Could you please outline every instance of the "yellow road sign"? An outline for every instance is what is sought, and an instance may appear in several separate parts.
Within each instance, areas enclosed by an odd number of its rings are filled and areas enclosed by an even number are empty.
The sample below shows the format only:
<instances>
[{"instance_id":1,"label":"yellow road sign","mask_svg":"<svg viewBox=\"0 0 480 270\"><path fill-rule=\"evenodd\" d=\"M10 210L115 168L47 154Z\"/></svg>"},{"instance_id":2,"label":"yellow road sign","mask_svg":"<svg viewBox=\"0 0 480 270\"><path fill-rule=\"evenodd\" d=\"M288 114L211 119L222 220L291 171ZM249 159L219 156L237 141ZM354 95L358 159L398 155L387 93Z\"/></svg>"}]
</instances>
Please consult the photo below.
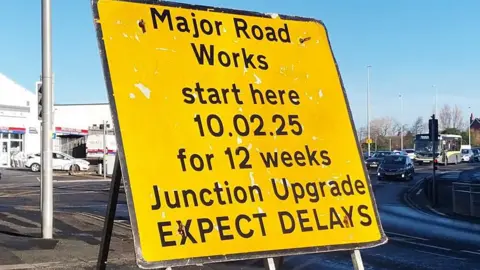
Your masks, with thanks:
<instances>
[{"instance_id":1,"label":"yellow road sign","mask_svg":"<svg viewBox=\"0 0 480 270\"><path fill-rule=\"evenodd\" d=\"M366 139L366 143L372 143L372 139Z\"/></svg>"},{"instance_id":2,"label":"yellow road sign","mask_svg":"<svg viewBox=\"0 0 480 270\"><path fill-rule=\"evenodd\" d=\"M172 266L247 258L255 258L369 247L384 243L387 239L381 226L368 176L365 171L347 100L325 28L321 22L311 19L203 7L160 1L99 1L93 5L99 42L111 107L114 114L121 163L139 264L145 267Z\"/></svg>"}]
</instances>

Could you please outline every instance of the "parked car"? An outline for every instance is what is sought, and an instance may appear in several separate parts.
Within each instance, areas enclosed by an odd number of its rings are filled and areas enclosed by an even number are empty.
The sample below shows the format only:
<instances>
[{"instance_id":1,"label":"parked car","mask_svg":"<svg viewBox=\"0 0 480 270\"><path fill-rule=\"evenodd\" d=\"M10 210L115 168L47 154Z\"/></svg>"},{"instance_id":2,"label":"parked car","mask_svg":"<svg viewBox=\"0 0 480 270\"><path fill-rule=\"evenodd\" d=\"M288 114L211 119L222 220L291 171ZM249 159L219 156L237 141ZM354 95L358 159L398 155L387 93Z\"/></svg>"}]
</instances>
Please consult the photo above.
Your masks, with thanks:
<instances>
[{"instance_id":1,"label":"parked car","mask_svg":"<svg viewBox=\"0 0 480 270\"><path fill-rule=\"evenodd\" d=\"M374 168L378 168L378 167L380 163L383 159L384 157L392 154L392 152L388 151L378 151L365 161L367 169Z\"/></svg>"},{"instance_id":2,"label":"parked car","mask_svg":"<svg viewBox=\"0 0 480 270\"><path fill-rule=\"evenodd\" d=\"M380 181L387 178L393 179L412 180L414 177L415 172L414 163L407 155L391 155L385 157L379 166L377 173L379 182Z\"/></svg>"},{"instance_id":3,"label":"parked car","mask_svg":"<svg viewBox=\"0 0 480 270\"><path fill-rule=\"evenodd\" d=\"M464 162L473 162L474 160L474 153L472 149L463 149L461 150L462 160Z\"/></svg>"},{"instance_id":4,"label":"parked car","mask_svg":"<svg viewBox=\"0 0 480 270\"><path fill-rule=\"evenodd\" d=\"M52 164L53 170L58 170L67 171L71 170L80 171L86 171L90 168L90 164L87 160L78 159L64 153L56 152L52 152ZM29 168L33 172L37 172L41 170L41 155L42 154L38 153L33 155L29 155L25 164L25 167Z\"/></svg>"}]
</instances>

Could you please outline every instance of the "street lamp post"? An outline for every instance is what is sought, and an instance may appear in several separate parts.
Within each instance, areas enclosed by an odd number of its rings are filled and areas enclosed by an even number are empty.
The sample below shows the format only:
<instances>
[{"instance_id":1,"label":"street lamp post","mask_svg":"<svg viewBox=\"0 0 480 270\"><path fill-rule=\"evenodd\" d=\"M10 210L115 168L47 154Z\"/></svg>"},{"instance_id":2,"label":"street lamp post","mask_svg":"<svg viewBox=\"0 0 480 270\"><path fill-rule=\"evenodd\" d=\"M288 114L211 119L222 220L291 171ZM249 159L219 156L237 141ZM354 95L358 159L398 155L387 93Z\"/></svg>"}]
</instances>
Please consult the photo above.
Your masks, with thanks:
<instances>
[{"instance_id":1,"label":"street lamp post","mask_svg":"<svg viewBox=\"0 0 480 270\"><path fill-rule=\"evenodd\" d=\"M404 148L403 143L403 132L404 134L403 127L403 98L402 94L399 94L400 101L401 105L401 113L400 122L401 128L400 126L401 130L400 132L401 146L401 150L403 151Z\"/></svg>"},{"instance_id":2,"label":"street lamp post","mask_svg":"<svg viewBox=\"0 0 480 270\"><path fill-rule=\"evenodd\" d=\"M370 134L371 136L370 127L370 96L370 70L371 66L369 64L367 67L367 142L368 150L367 155L370 156L371 148L371 141Z\"/></svg>"},{"instance_id":3,"label":"street lamp post","mask_svg":"<svg viewBox=\"0 0 480 270\"><path fill-rule=\"evenodd\" d=\"M469 144L471 147L471 126L472 122L471 113L471 107L468 107L470 114L469 119L468 134Z\"/></svg>"},{"instance_id":4,"label":"street lamp post","mask_svg":"<svg viewBox=\"0 0 480 270\"><path fill-rule=\"evenodd\" d=\"M432 89L433 87L435 91L435 103L434 101L435 109L434 114L437 115L438 115L438 90L436 86L437 85L432 85Z\"/></svg>"}]
</instances>

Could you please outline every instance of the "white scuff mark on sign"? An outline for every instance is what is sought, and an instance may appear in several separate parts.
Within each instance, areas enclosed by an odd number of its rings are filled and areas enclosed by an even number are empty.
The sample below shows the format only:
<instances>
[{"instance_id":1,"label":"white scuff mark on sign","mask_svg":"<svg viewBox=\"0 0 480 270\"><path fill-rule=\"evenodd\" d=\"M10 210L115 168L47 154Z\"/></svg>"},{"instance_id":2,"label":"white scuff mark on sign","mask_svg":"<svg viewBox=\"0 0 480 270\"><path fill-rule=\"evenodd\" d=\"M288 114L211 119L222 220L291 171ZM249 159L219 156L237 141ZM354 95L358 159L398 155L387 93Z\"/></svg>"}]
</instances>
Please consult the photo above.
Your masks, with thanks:
<instances>
[{"instance_id":1,"label":"white scuff mark on sign","mask_svg":"<svg viewBox=\"0 0 480 270\"><path fill-rule=\"evenodd\" d=\"M213 149L212 145L209 145L209 149L212 150L213 150Z\"/></svg>"},{"instance_id":2,"label":"white scuff mark on sign","mask_svg":"<svg viewBox=\"0 0 480 270\"><path fill-rule=\"evenodd\" d=\"M249 150L251 150L252 146L252 144L250 142L247 148Z\"/></svg>"},{"instance_id":3,"label":"white scuff mark on sign","mask_svg":"<svg viewBox=\"0 0 480 270\"><path fill-rule=\"evenodd\" d=\"M347 160L346 163L348 164L352 161L349 160Z\"/></svg>"},{"instance_id":4,"label":"white scuff mark on sign","mask_svg":"<svg viewBox=\"0 0 480 270\"><path fill-rule=\"evenodd\" d=\"M258 208L258 212L260 213L264 213L263 209L259 207Z\"/></svg>"},{"instance_id":5,"label":"white scuff mark on sign","mask_svg":"<svg viewBox=\"0 0 480 270\"><path fill-rule=\"evenodd\" d=\"M285 183L287 187L290 187L290 183L289 183L288 179L284 178L285 179Z\"/></svg>"},{"instance_id":6,"label":"white scuff mark on sign","mask_svg":"<svg viewBox=\"0 0 480 270\"><path fill-rule=\"evenodd\" d=\"M249 175L250 181L251 179L251 186L256 186L255 180L254 177L254 172L250 172Z\"/></svg>"},{"instance_id":7,"label":"white scuff mark on sign","mask_svg":"<svg viewBox=\"0 0 480 270\"><path fill-rule=\"evenodd\" d=\"M314 136L312 138L314 141L318 139L316 138L318 137Z\"/></svg>"},{"instance_id":8,"label":"white scuff mark on sign","mask_svg":"<svg viewBox=\"0 0 480 270\"><path fill-rule=\"evenodd\" d=\"M255 151L260 152L260 149L258 148L255 149L257 150Z\"/></svg>"},{"instance_id":9,"label":"white scuff mark on sign","mask_svg":"<svg viewBox=\"0 0 480 270\"><path fill-rule=\"evenodd\" d=\"M278 149L276 148L275 147L274 152L278 152Z\"/></svg>"},{"instance_id":10,"label":"white scuff mark on sign","mask_svg":"<svg viewBox=\"0 0 480 270\"><path fill-rule=\"evenodd\" d=\"M309 78L309 74L307 72L306 77L308 80Z\"/></svg>"},{"instance_id":11,"label":"white scuff mark on sign","mask_svg":"<svg viewBox=\"0 0 480 270\"><path fill-rule=\"evenodd\" d=\"M110 36L109 39L112 40L114 38Z\"/></svg>"},{"instance_id":12,"label":"white scuff mark on sign","mask_svg":"<svg viewBox=\"0 0 480 270\"><path fill-rule=\"evenodd\" d=\"M219 230L217 225L214 226L217 231Z\"/></svg>"},{"instance_id":13,"label":"white scuff mark on sign","mask_svg":"<svg viewBox=\"0 0 480 270\"><path fill-rule=\"evenodd\" d=\"M313 97L311 96L308 97L310 98L308 99L313 100Z\"/></svg>"},{"instance_id":14,"label":"white scuff mark on sign","mask_svg":"<svg viewBox=\"0 0 480 270\"><path fill-rule=\"evenodd\" d=\"M318 40L316 40L316 44L317 44L321 41Z\"/></svg>"},{"instance_id":15,"label":"white scuff mark on sign","mask_svg":"<svg viewBox=\"0 0 480 270\"><path fill-rule=\"evenodd\" d=\"M261 84L262 82L262 81L255 73L254 76L256 80L255 83L257 84Z\"/></svg>"},{"instance_id":16,"label":"white scuff mark on sign","mask_svg":"<svg viewBox=\"0 0 480 270\"><path fill-rule=\"evenodd\" d=\"M176 52L176 50L165 48L156 48L156 50L163 51L167 51Z\"/></svg>"},{"instance_id":17,"label":"white scuff mark on sign","mask_svg":"<svg viewBox=\"0 0 480 270\"><path fill-rule=\"evenodd\" d=\"M132 100L133 99L135 98L135 94L134 93L130 93L129 96Z\"/></svg>"},{"instance_id":18,"label":"white scuff mark on sign","mask_svg":"<svg viewBox=\"0 0 480 270\"><path fill-rule=\"evenodd\" d=\"M227 30L224 26L223 28L223 32L226 33L227 31Z\"/></svg>"},{"instance_id":19,"label":"white scuff mark on sign","mask_svg":"<svg viewBox=\"0 0 480 270\"><path fill-rule=\"evenodd\" d=\"M237 144L241 144L242 142L242 138L238 136L237 139Z\"/></svg>"},{"instance_id":20,"label":"white scuff mark on sign","mask_svg":"<svg viewBox=\"0 0 480 270\"><path fill-rule=\"evenodd\" d=\"M275 19L279 17L280 16L276 13L266 13L267 16L268 14L271 18Z\"/></svg>"},{"instance_id":21,"label":"white scuff mark on sign","mask_svg":"<svg viewBox=\"0 0 480 270\"><path fill-rule=\"evenodd\" d=\"M321 99L323 96L323 91L320 89L318 92L318 95Z\"/></svg>"},{"instance_id":22,"label":"white scuff mark on sign","mask_svg":"<svg viewBox=\"0 0 480 270\"><path fill-rule=\"evenodd\" d=\"M162 218L165 218L166 214L165 216L165 212L162 212L162 216L161 214Z\"/></svg>"},{"instance_id":23,"label":"white scuff mark on sign","mask_svg":"<svg viewBox=\"0 0 480 270\"><path fill-rule=\"evenodd\" d=\"M195 93L193 93L194 98L196 99L198 95Z\"/></svg>"},{"instance_id":24,"label":"white scuff mark on sign","mask_svg":"<svg viewBox=\"0 0 480 270\"><path fill-rule=\"evenodd\" d=\"M150 93L151 93L150 89L145 86L141 83L136 83L138 84L133 85L140 90L147 99L150 99Z\"/></svg>"},{"instance_id":25,"label":"white scuff mark on sign","mask_svg":"<svg viewBox=\"0 0 480 270\"><path fill-rule=\"evenodd\" d=\"M126 33L122 33L122 35L126 38L128 38L128 35Z\"/></svg>"},{"instance_id":26,"label":"white scuff mark on sign","mask_svg":"<svg viewBox=\"0 0 480 270\"><path fill-rule=\"evenodd\" d=\"M177 39L175 35L173 38L175 41Z\"/></svg>"},{"instance_id":27,"label":"white scuff mark on sign","mask_svg":"<svg viewBox=\"0 0 480 270\"><path fill-rule=\"evenodd\" d=\"M329 180L327 183L327 184L330 188L333 184L335 182L333 180Z\"/></svg>"},{"instance_id":28,"label":"white scuff mark on sign","mask_svg":"<svg viewBox=\"0 0 480 270\"><path fill-rule=\"evenodd\" d=\"M116 24L121 24L121 22L122 21L118 20L117 19Z\"/></svg>"},{"instance_id":29,"label":"white scuff mark on sign","mask_svg":"<svg viewBox=\"0 0 480 270\"><path fill-rule=\"evenodd\" d=\"M139 71L135 68L137 67L133 67L134 72L138 72Z\"/></svg>"},{"instance_id":30,"label":"white scuff mark on sign","mask_svg":"<svg viewBox=\"0 0 480 270\"><path fill-rule=\"evenodd\" d=\"M140 42L139 38L137 34L135 34L135 39Z\"/></svg>"},{"instance_id":31,"label":"white scuff mark on sign","mask_svg":"<svg viewBox=\"0 0 480 270\"><path fill-rule=\"evenodd\" d=\"M297 81L298 79L298 77L294 78L294 81Z\"/></svg>"},{"instance_id":32,"label":"white scuff mark on sign","mask_svg":"<svg viewBox=\"0 0 480 270\"><path fill-rule=\"evenodd\" d=\"M239 107L238 111L240 112L244 112L243 111L242 107Z\"/></svg>"},{"instance_id":33,"label":"white scuff mark on sign","mask_svg":"<svg viewBox=\"0 0 480 270\"><path fill-rule=\"evenodd\" d=\"M246 74L248 70L244 65L244 69L243 74Z\"/></svg>"}]
</instances>

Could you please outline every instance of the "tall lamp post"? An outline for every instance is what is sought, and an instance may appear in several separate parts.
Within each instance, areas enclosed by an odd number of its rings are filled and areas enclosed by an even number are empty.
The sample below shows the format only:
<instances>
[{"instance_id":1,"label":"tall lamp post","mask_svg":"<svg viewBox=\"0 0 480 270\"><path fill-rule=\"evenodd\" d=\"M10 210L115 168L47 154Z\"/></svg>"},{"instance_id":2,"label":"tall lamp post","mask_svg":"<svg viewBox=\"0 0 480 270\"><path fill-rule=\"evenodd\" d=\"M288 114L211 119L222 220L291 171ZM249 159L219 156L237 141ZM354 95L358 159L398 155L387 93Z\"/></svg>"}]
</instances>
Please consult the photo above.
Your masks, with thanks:
<instances>
[{"instance_id":1,"label":"tall lamp post","mask_svg":"<svg viewBox=\"0 0 480 270\"><path fill-rule=\"evenodd\" d=\"M370 139L371 134L370 129L370 70L371 66L369 64L367 67L367 142L368 150L367 155L370 156L371 150L371 137Z\"/></svg>"},{"instance_id":2,"label":"tall lamp post","mask_svg":"<svg viewBox=\"0 0 480 270\"><path fill-rule=\"evenodd\" d=\"M469 121L468 132L469 144L471 147L471 128L472 120L471 107L468 107L470 114Z\"/></svg>"},{"instance_id":3,"label":"tall lamp post","mask_svg":"<svg viewBox=\"0 0 480 270\"><path fill-rule=\"evenodd\" d=\"M404 134L403 129L403 98L402 94L399 94L401 109L400 125L401 125L400 137L401 141L401 150L402 152L404 148L403 141L403 132Z\"/></svg>"}]
</instances>

